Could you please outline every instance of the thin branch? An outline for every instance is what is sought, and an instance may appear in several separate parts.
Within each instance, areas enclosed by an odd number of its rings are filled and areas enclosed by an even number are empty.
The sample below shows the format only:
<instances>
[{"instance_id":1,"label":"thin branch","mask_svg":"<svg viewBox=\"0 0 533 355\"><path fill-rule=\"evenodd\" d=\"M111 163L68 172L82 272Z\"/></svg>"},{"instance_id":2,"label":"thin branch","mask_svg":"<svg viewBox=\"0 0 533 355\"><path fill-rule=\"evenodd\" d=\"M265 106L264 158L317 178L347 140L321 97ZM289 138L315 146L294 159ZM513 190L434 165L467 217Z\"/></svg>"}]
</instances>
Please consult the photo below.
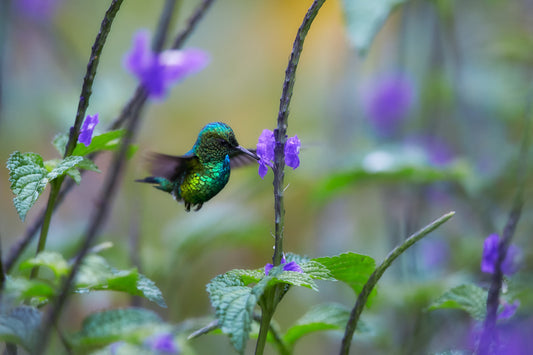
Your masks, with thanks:
<instances>
[{"instance_id":1,"label":"thin branch","mask_svg":"<svg viewBox=\"0 0 533 355\"><path fill-rule=\"evenodd\" d=\"M371 275L363 287L358 297L355 305L351 312L350 317L346 326L344 337L343 337L340 351L340 355L348 355L352 339L360 316L371 292L383 274L396 258L418 241L447 221L455 215L455 212L449 212L431 223L409 237L400 245L391 251L385 259L375 270Z\"/></svg>"},{"instance_id":2,"label":"thin branch","mask_svg":"<svg viewBox=\"0 0 533 355\"><path fill-rule=\"evenodd\" d=\"M5 271L9 272L25 249L33 239L43 223L45 214L45 209L39 215L27 229L24 234L11 248L5 264ZM173 49L179 49L189 37L207 10L214 0L205 0L198 8L188 20L186 28L178 33L174 42ZM121 128L124 124L133 114L132 109L139 104L142 99L143 90L141 85L139 85L132 96L124 106L120 114L109 127L109 130L115 130ZM54 206L54 212L67 194L75 184L72 180L68 180L68 182L63 186ZM92 160L102 152L95 152L87 157ZM80 172L84 175L84 170Z\"/></svg>"},{"instance_id":3,"label":"thin branch","mask_svg":"<svg viewBox=\"0 0 533 355\"><path fill-rule=\"evenodd\" d=\"M178 49L182 47L185 42L189 37L199 21L200 21L214 1L215 0L204 0L196 9L187 21L186 27L182 31L175 39L171 48L174 49Z\"/></svg>"},{"instance_id":4,"label":"thin branch","mask_svg":"<svg viewBox=\"0 0 533 355\"><path fill-rule=\"evenodd\" d=\"M526 112L524 118L524 126L519 155L516 178L518 188L514 197L508 219L504 228L501 240L498 245L498 255L487 298L487 315L484 321L482 332L478 347L478 353L482 355L494 353L493 345L497 342L497 335L495 332L497 317L497 311L500 303L499 299L503 281L502 265L507 255L507 252L510 245L520 218L524 202L524 193L527 175L527 164L530 141L531 117L533 114L533 88L531 88L528 97L528 102Z\"/></svg>"}]
</instances>

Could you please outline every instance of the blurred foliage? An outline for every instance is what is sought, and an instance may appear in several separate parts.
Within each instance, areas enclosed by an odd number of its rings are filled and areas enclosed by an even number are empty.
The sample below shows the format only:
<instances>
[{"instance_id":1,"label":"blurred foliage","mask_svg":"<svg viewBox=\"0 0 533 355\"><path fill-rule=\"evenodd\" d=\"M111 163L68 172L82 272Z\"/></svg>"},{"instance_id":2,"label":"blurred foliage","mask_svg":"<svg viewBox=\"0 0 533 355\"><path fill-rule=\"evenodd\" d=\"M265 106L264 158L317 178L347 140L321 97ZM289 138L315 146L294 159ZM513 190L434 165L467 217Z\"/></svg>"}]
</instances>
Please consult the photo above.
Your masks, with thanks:
<instances>
[{"instance_id":1,"label":"blurred foliage","mask_svg":"<svg viewBox=\"0 0 533 355\"><path fill-rule=\"evenodd\" d=\"M358 21L363 15L350 9L363 1L327 0L311 29L301 58L289 120L289 136L296 134L302 140L301 167L286 172L285 212L285 249L315 258L352 251L379 260L427 221L451 209L457 212L453 220L401 257L381 282L370 308L364 309L365 336L357 336L352 348L354 353L457 353L449 349L474 349L473 334L479 323L464 312L426 311L442 294L441 307L467 308L452 291L467 283L485 291L491 278L479 271L483 238L503 229L516 187L516 166L527 162L518 160L519 144L531 99L531 0L461 2L452 0L375 1L374 15ZM131 158L102 238L113 240L114 247L101 253L108 260L105 270L110 278L123 271L131 295L142 295L137 284L144 274L155 283L169 306L165 311L136 297L127 298L114 291L74 296L58 328L75 331L72 344L107 345L116 338L102 339L89 328L93 317L108 317L109 327L134 340L117 348L117 354L146 351L141 339L156 330L173 332L184 353L234 353L226 337L208 335L193 341L185 342L186 331L172 331L187 318L214 314L204 285L229 269L258 269L271 262L273 218L271 174L261 181L254 167L235 170L227 187L197 213L187 213L170 196L133 181L145 175L144 157L150 150L181 155L190 149L200 128L208 122L223 121L232 126L241 145L252 148L263 128L274 128L284 72L294 36L310 1L217 1L186 45L211 52L211 65L203 72L175 87L165 101L148 105L137 141L140 152ZM81 82L90 48L108 2L62 1L52 16L29 17L10 1L9 11L0 11L0 156L5 163L14 151L37 152L48 160L58 155L49 141L73 125ZM163 2L125 1L102 56L88 111L100 113L101 131L115 118L135 90L136 82L122 67L123 56L129 49L133 33L141 27L153 30ZM341 329L346 310L354 305L354 293L345 284L316 282L321 292L294 288L275 318L289 343L305 327L310 330ZM72 257L102 184L102 174L87 172L53 217L47 249ZM403 73L414 81L415 100L396 130L385 133L378 131L364 108L368 84L390 73ZM531 288L533 212L527 202L513 242L523 250L522 268L505 287L520 304L515 317L502 325L531 330L533 301ZM34 192L43 193L21 223L12 200L8 169L0 172L0 232L3 258L46 203L47 188L39 184ZM56 292L51 283L64 268L63 262L52 262L53 268L41 279L29 281L25 277L33 260L11 274L5 284L23 299L35 297L33 305L40 306ZM16 324L34 324L40 313L34 307L22 306L0 316L0 337L29 348L31 336ZM294 345L294 354L322 354L338 352L340 331L312 333ZM171 25L176 34L198 1L182 1ZM149 307L129 330L116 324L130 324L136 309L129 305ZM54 161L47 165L41 159L40 175L45 176L62 163ZM110 152L94 162L104 174L109 166ZM529 202L532 190L530 178L523 193ZM23 259L33 259L35 247L32 243ZM61 153L65 135L54 141ZM311 307L333 302L339 305L317 309ZM64 348L56 338L51 351ZM109 345L99 353L112 353ZM109 309L109 315L92 312ZM314 317L299 316L314 311Z\"/></svg>"}]
</instances>

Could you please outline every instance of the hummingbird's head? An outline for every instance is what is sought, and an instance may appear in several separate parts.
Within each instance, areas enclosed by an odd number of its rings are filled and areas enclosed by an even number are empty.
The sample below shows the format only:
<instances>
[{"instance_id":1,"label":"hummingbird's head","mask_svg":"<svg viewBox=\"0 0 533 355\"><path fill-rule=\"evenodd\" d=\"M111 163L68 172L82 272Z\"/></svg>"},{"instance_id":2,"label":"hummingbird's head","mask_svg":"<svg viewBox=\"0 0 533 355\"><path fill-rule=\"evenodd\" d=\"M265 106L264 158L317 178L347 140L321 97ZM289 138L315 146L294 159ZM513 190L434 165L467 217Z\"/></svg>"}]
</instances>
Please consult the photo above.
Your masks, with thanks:
<instances>
[{"instance_id":1,"label":"hummingbird's head","mask_svg":"<svg viewBox=\"0 0 533 355\"><path fill-rule=\"evenodd\" d=\"M240 152L247 154L257 159L256 155L247 150L239 145L235 137L235 135L231 127L224 123L220 122L214 122L206 125L200 132L194 148L195 153L201 161L205 162L212 161L220 161L224 160L226 156L232 156L237 154Z\"/></svg>"}]
</instances>

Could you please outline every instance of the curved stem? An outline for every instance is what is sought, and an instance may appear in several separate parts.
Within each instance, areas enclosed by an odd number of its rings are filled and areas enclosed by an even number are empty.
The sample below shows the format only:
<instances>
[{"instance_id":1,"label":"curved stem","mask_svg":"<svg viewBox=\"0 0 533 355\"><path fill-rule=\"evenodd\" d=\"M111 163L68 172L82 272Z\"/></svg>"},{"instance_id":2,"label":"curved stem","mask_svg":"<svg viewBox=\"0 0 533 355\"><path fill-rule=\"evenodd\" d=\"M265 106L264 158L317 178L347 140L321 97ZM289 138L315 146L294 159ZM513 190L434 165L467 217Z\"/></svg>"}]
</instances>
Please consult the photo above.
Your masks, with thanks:
<instances>
[{"instance_id":1,"label":"curved stem","mask_svg":"<svg viewBox=\"0 0 533 355\"><path fill-rule=\"evenodd\" d=\"M377 283L385 271L392 263L395 259L411 246L454 216L456 212L449 212L431 223L409 237L400 245L391 251L385 259L375 270L371 275L365 284L358 297L355 305L351 312L350 317L346 326L344 337L343 338L339 355L348 355L352 339L360 316L370 294Z\"/></svg>"}]
</instances>

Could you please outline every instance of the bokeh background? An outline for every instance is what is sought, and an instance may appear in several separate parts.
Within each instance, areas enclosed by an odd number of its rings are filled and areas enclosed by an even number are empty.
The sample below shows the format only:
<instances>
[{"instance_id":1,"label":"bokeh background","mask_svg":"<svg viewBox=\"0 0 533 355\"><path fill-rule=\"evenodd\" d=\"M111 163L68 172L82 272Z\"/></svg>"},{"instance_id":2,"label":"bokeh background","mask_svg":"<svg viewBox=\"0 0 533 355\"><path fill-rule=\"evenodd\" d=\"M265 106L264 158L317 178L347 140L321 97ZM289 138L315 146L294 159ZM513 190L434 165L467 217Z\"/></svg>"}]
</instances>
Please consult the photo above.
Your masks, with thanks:
<instances>
[{"instance_id":1,"label":"bokeh background","mask_svg":"<svg viewBox=\"0 0 533 355\"><path fill-rule=\"evenodd\" d=\"M288 133L302 139L301 167L286 170L286 207L285 250L312 257L337 255L347 250L368 255L379 261L408 235L451 209L457 212L455 217L400 258L381 281L373 305L362 314L368 331L356 335L352 353L424 354L456 348L471 349L477 323L460 311L444 310L429 312L424 309L446 289L468 282L487 287L491 277L479 271L483 241L490 233L502 233L516 188L516 167L531 160L518 160L519 146L531 99L533 51L532 0L495 1L412 0L393 12L363 56L352 45L341 0L328 0L310 29L299 65L290 112ZM254 166L235 170L227 187L200 211L188 213L168 195L133 181L148 174L142 158L150 151L181 155L191 148L201 127L214 120L231 124L241 145L254 148L262 129L275 127L285 69L297 30L311 1L263 1L229 0L216 2L185 45L209 51L212 61L205 70L174 87L165 100L147 104L136 144L140 149L129 162L99 241L111 241L115 247L103 252L113 266L123 269L135 266L161 288L169 308L160 310L156 305L118 293L104 292L73 296L60 322L65 330L79 330L82 319L92 311L136 305L152 308L171 323L214 315L204 286L215 276L234 268L259 268L271 261L274 223L272 172L261 181ZM60 157L50 142L57 133L66 132L73 123L90 49L109 1L41 0L42 9L29 11L25 0L3 1L0 10L1 58L0 157L5 162L12 151L37 152L47 160ZM100 61L88 112L101 115L97 132L103 133L133 93L138 81L122 67L134 33L143 27L153 32L164 1L127 0L119 12ZM47 247L72 257L89 220L111 157L107 152L96 160L103 174L88 172L54 215ZM506 325L510 331L532 331L532 230L531 185L529 177L525 192L525 207L513 242L522 250L521 269L513 279L521 303L514 320ZM353 292L342 283L320 283L320 292L292 288L274 316L284 330L315 304L332 300L351 307L355 301ZM44 206L47 190L22 223L13 206L7 169L0 169L0 232L3 258ZM326 354L338 351L342 333L334 332L308 335L295 347L295 354ZM226 336L208 335L190 342L199 354L230 354L234 352ZM198 2L182 0L172 26L175 35ZM36 247L32 243L25 255L30 258Z\"/></svg>"}]
</instances>

